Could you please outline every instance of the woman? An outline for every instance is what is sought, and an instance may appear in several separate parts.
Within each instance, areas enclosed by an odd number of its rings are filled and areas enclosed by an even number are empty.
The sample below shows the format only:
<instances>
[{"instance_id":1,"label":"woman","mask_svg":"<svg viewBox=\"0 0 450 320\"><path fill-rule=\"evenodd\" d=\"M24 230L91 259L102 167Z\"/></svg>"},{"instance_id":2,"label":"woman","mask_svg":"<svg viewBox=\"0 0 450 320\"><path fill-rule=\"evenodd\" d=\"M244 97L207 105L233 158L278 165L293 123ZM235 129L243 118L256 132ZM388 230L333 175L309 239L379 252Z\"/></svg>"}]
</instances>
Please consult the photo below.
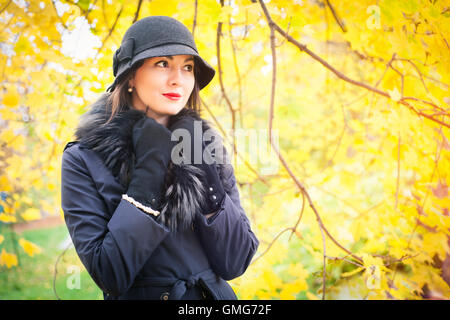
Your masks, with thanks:
<instances>
[{"instance_id":1,"label":"woman","mask_svg":"<svg viewBox=\"0 0 450 320\"><path fill-rule=\"evenodd\" d=\"M202 135L196 133L211 130L208 123L199 117L197 110L198 92L213 79L215 72L198 54L192 35L185 26L173 18L162 16L152 16L137 21L126 31L120 47L114 55L113 66L115 81L82 118L75 134L77 139L67 144L62 157L62 207L69 232L80 259L93 279L103 292L106 299L236 299L236 295L226 281L238 277L244 273L257 249L259 242L251 230L249 222L241 205L233 169L228 160L211 162L213 149L218 154L221 148L208 148L220 142L216 134L212 144ZM199 155L199 148L201 154L209 155L209 161L189 161Z\"/></svg>"}]
</instances>

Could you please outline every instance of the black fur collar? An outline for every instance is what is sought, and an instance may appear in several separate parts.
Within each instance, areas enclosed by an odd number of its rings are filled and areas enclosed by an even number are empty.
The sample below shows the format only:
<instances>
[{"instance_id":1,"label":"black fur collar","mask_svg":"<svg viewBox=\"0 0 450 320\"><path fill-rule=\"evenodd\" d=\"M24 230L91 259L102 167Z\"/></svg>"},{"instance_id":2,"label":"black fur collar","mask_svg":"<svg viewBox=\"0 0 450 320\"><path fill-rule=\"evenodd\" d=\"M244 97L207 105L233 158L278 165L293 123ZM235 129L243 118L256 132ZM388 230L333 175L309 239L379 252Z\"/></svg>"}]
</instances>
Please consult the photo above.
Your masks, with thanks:
<instances>
[{"instance_id":1,"label":"black fur collar","mask_svg":"<svg viewBox=\"0 0 450 320\"><path fill-rule=\"evenodd\" d=\"M146 116L144 112L129 108L117 114L110 122L106 123L111 114L111 109L106 102L110 93L104 93L81 118L75 133L77 139L83 147L89 148L97 153L103 161L105 165L122 185L126 189L129 183L131 171L134 163L134 153L132 143L132 129L135 122ZM165 183L165 200L161 212L161 221L172 230L190 228L196 214L200 213L201 204L207 200L205 187L202 183L203 179L202 172L193 165L176 165L170 162ZM223 149L227 162L217 166L225 191L229 193L232 186L226 177L230 177L231 165L228 160L225 147ZM194 110L184 108L177 115L170 117L169 124L182 117L191 117L202 122L203 132L211 128L208 122L200 117Z\"/></svg>"}]
</instances>

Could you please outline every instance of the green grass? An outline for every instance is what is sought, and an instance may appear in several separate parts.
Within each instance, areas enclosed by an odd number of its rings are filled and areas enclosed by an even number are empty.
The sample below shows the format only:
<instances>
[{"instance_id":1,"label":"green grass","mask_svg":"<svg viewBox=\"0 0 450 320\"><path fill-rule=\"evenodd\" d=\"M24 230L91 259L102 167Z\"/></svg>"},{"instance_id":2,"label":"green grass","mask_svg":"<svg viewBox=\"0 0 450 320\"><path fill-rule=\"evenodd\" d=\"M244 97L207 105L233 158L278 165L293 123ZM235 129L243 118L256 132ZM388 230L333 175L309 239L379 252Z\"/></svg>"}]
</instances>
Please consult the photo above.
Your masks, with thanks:
<instances>
[{"instance_id":1,"label":"green grass","mask_svg":"<svg viewBox=\"0 0 450 320\"><path fill-rule=\"evenodd\" d=\"M16 239L24 238L38 245L43 249L41 253L31 257L27 255L19 245L17 245L19 257L19 265L9 269L4 266L0 266L0 299L5 300L56 300L58 295L61 300L103 300L103 294L90 277L86 270L79 259L72 245L59 260L57 265L56 282L55 287L57 296L55 294L53 285L55 270L55 264L59 256L65 250L60 248L61 243L68 237L68 231L65 225L55 227L28 231L24 231L21 235L16 235ZM0 247L7 245L5 249L9 252L13 252L10 239L7 239L5 234L5 241Z\"/></svg>"}]
</instances>

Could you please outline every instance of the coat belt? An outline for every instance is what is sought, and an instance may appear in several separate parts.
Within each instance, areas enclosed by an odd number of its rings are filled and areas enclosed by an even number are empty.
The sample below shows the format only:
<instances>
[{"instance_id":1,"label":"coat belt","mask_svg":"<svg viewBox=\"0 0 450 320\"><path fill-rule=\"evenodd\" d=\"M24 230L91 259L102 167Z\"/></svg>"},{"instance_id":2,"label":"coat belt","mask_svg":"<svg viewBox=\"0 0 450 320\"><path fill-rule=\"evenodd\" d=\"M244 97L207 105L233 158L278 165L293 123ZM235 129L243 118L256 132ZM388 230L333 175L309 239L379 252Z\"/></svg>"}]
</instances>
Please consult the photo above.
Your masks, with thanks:
<instances>
[{"instance_id":1,"label":"coat belt","mask_svg":"<svg viewBox=\"0 0 450 320\"><path fill-rule=\"evenodd\" d=\"M145 277L137 278L134 283L132 287L148 286L163 287L170 286L172 287L169 292L169 299L178 300L182 298L188 289L193 287L198 284L201 279L203 282L214 297L216 296L213 291L209 288L208 283L209 281L216 280L218 276L210 269L206 270L194 275L192 275L186 279L181 279L169 277Z\"/></svg>"}]
</instances>

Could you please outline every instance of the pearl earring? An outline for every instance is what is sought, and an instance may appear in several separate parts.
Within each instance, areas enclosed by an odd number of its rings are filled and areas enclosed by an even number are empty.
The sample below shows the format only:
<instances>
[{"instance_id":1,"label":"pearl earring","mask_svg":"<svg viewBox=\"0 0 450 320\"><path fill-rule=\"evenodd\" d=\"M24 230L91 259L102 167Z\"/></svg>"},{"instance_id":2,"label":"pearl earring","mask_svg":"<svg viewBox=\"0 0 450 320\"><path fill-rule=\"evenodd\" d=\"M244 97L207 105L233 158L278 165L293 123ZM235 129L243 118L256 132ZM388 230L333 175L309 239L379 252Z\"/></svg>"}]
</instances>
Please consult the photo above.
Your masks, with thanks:
<instances>
[{"instance_id":1,"label":"pearl earring","mask_svg":"<svg viewBox=\"0 0 450 320\"><path fill-rule=\"evenodd\" d=\"M131 88L130 86L128 89L128 93L129 91L131 93L133 90L132 86Z\"/></svg>"}]
</instances>

